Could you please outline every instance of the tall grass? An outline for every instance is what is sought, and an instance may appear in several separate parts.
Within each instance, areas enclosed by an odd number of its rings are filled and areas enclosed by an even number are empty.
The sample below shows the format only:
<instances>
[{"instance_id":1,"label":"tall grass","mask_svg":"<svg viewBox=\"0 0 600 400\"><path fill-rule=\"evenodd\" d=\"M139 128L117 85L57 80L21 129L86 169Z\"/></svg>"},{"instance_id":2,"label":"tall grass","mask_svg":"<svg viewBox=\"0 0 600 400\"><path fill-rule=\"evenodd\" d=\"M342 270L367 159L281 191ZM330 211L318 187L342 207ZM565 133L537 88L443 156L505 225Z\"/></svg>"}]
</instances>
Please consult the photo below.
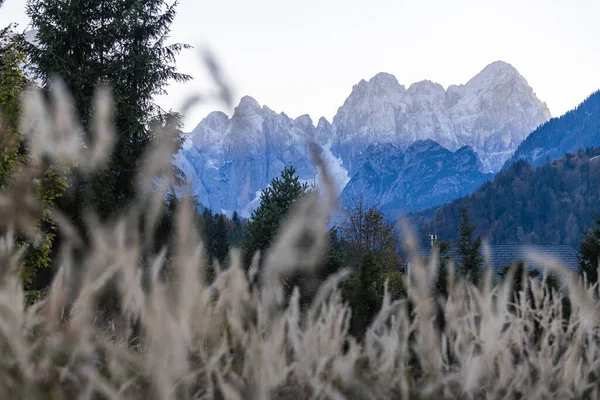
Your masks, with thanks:
<instances>
[{"instance_id":1,"label":"tall grass","mask_svg":"<svg viewBox=\"0 0 600 400\"><path fill-rule=\"evenodd\" d=\"M313 273L327 246L327 217L335 207L334 191L328 185L326 202L309 196L297 206L282 228L259 270L257 259L247 273L239 250L231 250L229 265L215 265L215 278L209 283L205 277L206 259L197 227L193 225L194 204L186 197L177 211L173 258L152 243L150 233L159 219L164 196L173 178L169 167L171 148L154 147L144 168L139 200L115 219L101 224L91 214L85 219L92 233L90 249L76 262L72 251L81 247L78 231L62 215L56 214L63 237L58 270L45 298L28 307L18 274L20 250L14 247L14 232L27 232L35 218L36 205L31 188L45 160L67 165L77 164L87 172L102 167L112 142L109 92L99 90L92 143L84 148L67 92L58 84L48 105L37 91L31 90L24 100L22 129L29 139L31 162L15 176L15 185L0 196L0 214L4 219L0 251L0 398L9 399L155 399L382 399L435 398L486 399L599 398L598 287L584 284L547 259L549 269L562 276L566 289L557 294L535 279L531 280L531 299L523 289L515 299L510 284L492 285L489 271L481 288L454 279L450 267L448 298L437 298L430 287L437 270L435 259L428 265L416 263L406 299L392 302L386 292L380 312L360 343L348 334L351 311L342 301L338 285L351 273L345 269L324 281L309 308L300 307L299 290L294 290L290 298L285 298L284 279L296 272ZM119 293L119 311L101 319L102 305L97 298L111 281ZM563 294L569 294L571 313L564 313ZM327 169L314 151L319 168ZM140 218L147 222L141 232ZM417 251L408 239L408 249Z\"/></svg>"}]
</instances>

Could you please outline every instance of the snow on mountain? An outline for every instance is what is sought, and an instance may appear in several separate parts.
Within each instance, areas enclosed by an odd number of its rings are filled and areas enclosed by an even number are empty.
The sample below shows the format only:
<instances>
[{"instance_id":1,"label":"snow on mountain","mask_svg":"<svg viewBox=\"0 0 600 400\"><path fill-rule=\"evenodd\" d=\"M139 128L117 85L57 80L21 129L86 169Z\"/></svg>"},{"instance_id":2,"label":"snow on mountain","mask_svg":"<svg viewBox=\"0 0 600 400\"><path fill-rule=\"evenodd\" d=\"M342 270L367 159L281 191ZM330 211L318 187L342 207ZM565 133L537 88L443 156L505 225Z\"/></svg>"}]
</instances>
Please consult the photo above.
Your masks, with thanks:
<instances>
[{"instance_id":1,"label":"snow on mountain","mask_svg":"<svg viewBox=\"0 0 600 400\"><path fill-rule=\"evenodd\" d=\"M482 161L484 169L497 172L528 134L551 117L546 105L539 100L525 79L511 65L499 60L489 65L464 85L452 85L446 91L441 85L428 81L415 82L407 89L390 74L380 72L368 81L363 80L354 86L350 95L339 109L333 120L332 129L334 139L333 152L344 160L344 165L352 174L361 166L356 163L361 153L370 143L390 143L405 149L417 140L431 139L452 151L466 145L472 146Z\"/></svg>"},{"instance_id":2,"label":"snow on mountain","mask_svg":"<svg viewBox=\"0 0 600 400\"><path fill-rule=\"evenodd\" d=\"M331 148L331 140L325 144L321 146L321 156L328 168L328 171L331 176L338 191L340 193L350 180L347 170L343 166L343 161L332 153ZM322 187L323 183L322 171L319 169L315 178L318 187Z\"/></svg>"}]
</instances>

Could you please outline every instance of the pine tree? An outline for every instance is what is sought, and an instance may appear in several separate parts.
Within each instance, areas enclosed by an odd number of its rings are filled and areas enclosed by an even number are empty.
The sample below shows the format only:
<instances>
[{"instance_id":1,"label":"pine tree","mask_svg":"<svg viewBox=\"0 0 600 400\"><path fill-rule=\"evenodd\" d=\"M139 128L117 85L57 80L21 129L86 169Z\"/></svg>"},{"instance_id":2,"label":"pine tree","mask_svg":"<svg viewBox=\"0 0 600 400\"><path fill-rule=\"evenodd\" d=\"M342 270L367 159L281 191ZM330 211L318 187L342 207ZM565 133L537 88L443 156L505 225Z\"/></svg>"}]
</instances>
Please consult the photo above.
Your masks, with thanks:
<instances>
[{"instance_id":1,"label":"pine tree","mask_svg":"<svg viewBox=\"0 0 600 400\"><path fill-rule=\"evenodd\" d=\"M343 299L348 302L352 310L351 329L351 333L358 338L362 338L366 330L381 307L383 299L385 286L385 281L388 280L388 288L392 301L406 296L406 289L400 272L396 270L389 270L381 262L381 258L371 251L367 251L362 258L357 272L348 280L344 284L342 290Z\"/></svg>"},{"instance_id":2,"label":"pine tree","mask_svg":"<svg viewBox=\"0 0 600 400\"><path fill-rule=\"evenodd\" d=\"M28 0L27 12L37 33L38 46L31 45L27 48L37 76L41 79L46 89L50 88L54 75L64 80L73 98L85 132L89 132L93 96L98 84L105 84L111 87L115 103L116 144L107 169L91 177L75 174L74 190L61 206L77 221L81 216L84 208L93 207L101 218L106 218L131 201L135 194L133 183L141 163L149 161L141 159L145 150L156 138L151 129L152 121L166 113L154 103L154 96L165 93L164 88L171 81L183 82L191 78L177 72L174 65L175 57L185 46L180 44L166 45L169 29L175 15L176 2L169 6L162 0L82 0L65 2L61 0ZM85 136L84 141L90 141L91 137Z\"/></svg>"},{"instance_id":3,"label":"pine tree","mask_svg":"<svg viewBox=\"0 0 600 400\"><path fill-rule=\"evenodd\" d=\"M456 242L457 248L457 254L459 261L457 268L458 275L464 277L473 283L478 284L480 280L482 271L483 257L480 251L481 247L481 237L474 238L475 226L470 224L468 215L465 208L461 208L461 220L458 232L458 238Z\"/></svg>"},{"instance_id":4,"label":"pine tree","mask_svg":"<svg viewBox=\"0 0 600 400\"><path fill-rule=\"evenodd\" d=\"M335 273L346 266L346 255L344 250L345 242L340 237L338 228L335 226L329 229L329 249L325 260L325 264L322 270L322 279L323 279L330 275Z\"/></svg>"},{"instance_id":5,"label":"pine tree","mask_svg":"<svg viewBox=\"0 0 600 400\"><path fill-rule=\"evenodd\" d=\"M448 296L448 264L450 260L449 252L451 248L451 242L447 241L435 241L434 246L438 248L439 254L439 262L436 280L435 281L435 292L445 298Z\"/></svg>"},{"instance_id":6,"label":"pine tree","mask_svg":"<svg viewBox=\"0 0 600 400\"><path fill-rule=\"evenodd\" d=\"M294 167L285 167L280 176L273 179L268 187L263 192L261 196L261 201L257 209L253 211L245 232L243 240L246 260L246 265L249 266L256 251L263 251L268 248L281 225L293 205L309 190L309 186L305 183L301 183Z\"/></svg>"},{"instance_id":7,"label":"pine tree","mask_svg":"<svg viewBox=\"0 0 600 400\"><path fill-rule=\"evenodd\" d=\"M578 256L580 265L579 268L579 272L581 275L585 274L588 282L592 284L598 282L598 274L597 270L599 266L600 256L600 216L594 216L595 226L587 231L585 233L583 238L580 243Z\"/></svg>"},{"instance_id":8,"label":"pine tree","mask_svg":"<svg viewBox=\"0 0 600 400\"><path fill-rule=\"evenodd\" d=\"M244 227L242 226L242 222L237 211L234 211L231 221L231 226L228 233L228 241L231 246L238 246L242 244L242 242L244 231Z\"/></svg>"},{"instance_id":9,"label":"pine tree","mask_svg":"<svg viewBox=\"0 0 600 400\"><path fill-rule=\"evenodd\" d=\"M202 215L204 222L204 237L208 258L209 264L213 264L217 260L222 266L229 251L229 244L227 228L225 219L227 218L223 214L215 215L210 209L205 208Z\"/></svg>"}]
</instances>

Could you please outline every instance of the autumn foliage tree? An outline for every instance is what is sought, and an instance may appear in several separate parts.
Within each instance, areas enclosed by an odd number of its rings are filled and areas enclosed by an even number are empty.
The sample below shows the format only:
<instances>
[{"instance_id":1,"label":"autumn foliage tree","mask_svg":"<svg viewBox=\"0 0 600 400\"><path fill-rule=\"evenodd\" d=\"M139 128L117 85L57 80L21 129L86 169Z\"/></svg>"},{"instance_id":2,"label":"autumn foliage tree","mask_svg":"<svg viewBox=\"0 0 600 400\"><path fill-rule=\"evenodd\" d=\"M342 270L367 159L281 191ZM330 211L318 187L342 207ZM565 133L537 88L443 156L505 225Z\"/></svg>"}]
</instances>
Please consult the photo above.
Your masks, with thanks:
<instances>
[{"instance_id":1,"label":"autumn foliage tree","mask_svg":"<svg viewBox=\"0 0 600 400\"><path fill-rule=\"evenodd\" d=\"M11 192L18 190L19 182L31 178L35 199L40 204L38 216L31 232L18 232L17 245L24 248L21 273L29 299L39 297L40 292L47 284L50 276L51 252L56 233L56 226L52 211L55 201L62 196L67 187L66 169L49 164L42 163L28 174L23 170L31 162L27 151L28 145L20 131L21 98L30 83L26 77L22 68L27 61L23 36L16 33L12 25L0 30L0 191ZM19 174L19 179L15 178Z\"/></svg>"},{"instance_id":2,"label":"autumn foliage tree","mask_svg":"<svg viewBox=\"0 0 600 400\"><path fill-rule=\"evenodd\" d=\"M345 210L345 218L342 223L339 230L342 237L346 243L349 262L354 266L360 265L362 258L371 253L375 256L378 262L390 269L397 267L401 265L401 260L398 251L398 241L395 229L393 225L380 210L373 206L367 206L362 198L354 199L352 206Z\"/></svg>"},{"instance_id":3,"label":"autumn foliage tree","mask_svg":"<svg viewBox=\"0 0 600 400\"><path fill-rule=\"evenodd\" d=\"M600 216L595 216L595 226L586 231L579 247L579 252L578 256L580 265L579 268L580 275L585 275L588 282L595 283L598 281L598 270L600 259Z\"/></svg>"},{"instance_id":4,"label":"autumn foliage tree","mask_svg":"<svg viewBox=\"0 0 600 400\"><path fill-rule=\"evenodd\" d=\"M357 337L361 338L382 304L385 282L388 281L388 289L393 299L405 296L406 292L400 269L402 261L398 251L398 240L394 226L384 215L381 211L374 207L366 205L362 199L355 199L353 205L345 210L345 217L339 230L346 250L346 259L350 267L355 269L354 275L344 284L343 291L344 299L349 302L352 309L351 331Z\"/></svg>"},{"instance_id":5,"label":"autumn foliage tree","mask_svg":"<svg viewBox=\"0 0 600 400\"><path fill-rule=\"evenodd\" d=\"M479 283L481 279L482 273L483 257L480 251L482 243L481 236L474 237L475 226L470 223L466 208L461 208L461 220L459 228L458 237L456 241L457 253L458 260L457 271L458 275L467 279L475 284Z\"/></svg>"}]
</instances>

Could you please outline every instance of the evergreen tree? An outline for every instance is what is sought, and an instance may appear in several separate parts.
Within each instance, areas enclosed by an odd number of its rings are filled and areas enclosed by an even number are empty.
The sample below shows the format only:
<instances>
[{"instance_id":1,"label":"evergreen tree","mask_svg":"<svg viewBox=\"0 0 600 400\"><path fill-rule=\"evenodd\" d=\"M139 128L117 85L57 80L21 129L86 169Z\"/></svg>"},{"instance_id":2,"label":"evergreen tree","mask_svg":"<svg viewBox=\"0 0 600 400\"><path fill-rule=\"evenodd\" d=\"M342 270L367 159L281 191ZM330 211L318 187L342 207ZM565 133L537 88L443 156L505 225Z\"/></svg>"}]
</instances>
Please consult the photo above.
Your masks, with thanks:
<instances>
[{"instance_id":1,"label":"evergreen tree","mask_svg":"<svg viewBox=\"0 0 600 400\"><path fill-rule=\"evenodd\" d=\"M323 279L328 276L335 273L344 267L346 262L346 255L344 250L345 242L340 237L338 228L334 226L329 231L329 248L322 273Z\"/></svg>"},{"instance_id":2,"label":"evergreen tree","mask_svg":"<svg viewBox=\"0 0 600 400\"><path fill-rule=\"evenodd\" d=\"M166 195L166 200L163 206L162 216L154 233L153 243L155 244L156 248L160 248L167 247L167 257L172 257L174 248L172 248L174 236L175 227L174 225L177 208L182 204L182 198L177 197L173 190L169 190ZM200 223L200 216L196 214L197 221L194 221L199 225Z\"/></svg>"},{"instance_id":3,"label":"evergreen tree","mask_svg":"<svg viewBox=\"0 0 600 400\"><path fill-rule=\"evenodd\" d=\"M223 214L215 215L210 209L205 208L202 214L204 222L204 237L208 258L209 264L213 264L213 262L218 261L222 266L224 262L229 250L228 233L226 223L226 218Z\"/></svg>"},{"instance_id":4,"label":"evergreen tree","mask_svg":"<svg viewBox=\"0 0 600 400\"><path fill-rule=\"evenodd\" d=\"M150 125L154 119L165 113L153 102L154 96L165 93L164 89L169 81L186 81L191 77L176 72L174 64L175 56L186 46L178 44L166 45L169 29L175 15L176 2L169 6L162 0L85 0L66 2L59 0L28 0L27 12L37 33L38 46L29 45L28 49L36 74L42 81L46 89L50 89L52 77L59 76L64 80L73 98L85 132L89 132L93 97L97 84L106 84L112 88L115 104L116 145L109 161L108 168L92 177L75 174L74 190L61 206L76 220L80 218L85 207L93 207L102 219L107 217L128 203L135 195L134 179L141 163L149 161L141 159L144 151L156 139ZM89 142L92 138L85 136L84 141Z\"/></svg>"},{"instance_id":5,"label":"evergreen tree","mask_svg":"<svg viewBox=\"0 0 600 400\"><path fill-rule=\"evenodd\" d=\"M481 247L481 237L474 238L475 226L470 224L468 215L466 209L462 207L461 212L461 220L458 232L458 238L456 242L457 250L457 255L459 259L459 263L457 267L457 271L458 275L466 278L477 285L480 280L482 271L483 257L480 251Z\"/></svg>"},{"instance_id":6,"label":"evergreen tree","mask_svg":"<svg viewBox=\"0 0 600 400\"><path fill-rule=\"evenodd\" d=\"M368 327L379 310L383 301L385 280L388 279L388 289L393 300L395 300L406 296L406 291L403 280L399 271L387 269L381 262L381 258L377 256L374 252L368 251L362 257L358 270L350 279L345 282L342 288L342 293L344 300L348 302L352 310L351 329L351 333L357 338L362 338Z\"/></svg>"},{"instance_id":7,"label":"evergreen tree","mask_svg":"<svg viewBox=\"0 0 600 400\"><path fill-rule=\"evenodd\" d=\"M589 283L596 283L598 280L598 271L600 256L600 216L594 216L595 226L585 232L583 239L580 243L578 256L580 265L579 268L579 272L581 275L585 274Z\"/></svg>"},{"instance_id":8,"label":"evergreen tree","mask_svg":"<svg viewBox=\"0 0 600 400\"><path fill-rule=\"evenodd\" d=\"M231 246L238 246L242 244L242 242L244 231L244 227L242 226L242 222L237 211L234 211L231 221L231 226L228 232L228 241Z\"/></svg>"},{"instance_id":9,"label":"evergreen tree","mask_svg":"<svg viewBox=\"0 0 600 400\"><path fill-rule=\"evenodd\" d=\"M260 250L261 252L268 248L293 204L299 200L301 196L308 192L309 186L305 183L301 183L297 175L294 166L284 168L280 176L273 179L268 187L262 192L260 206L254 210L245 231L243 240L246 260L246 265L249 266L256 251Z\"/></svg>"},{"instance_id":10,"label":"evergreen tree","mask_svg":"<svg viewBox=\"0 0 600 400\"><path fill-rule=\"evenodd\" d=\"M448 264L450 260L449 251L451 248L451 241L435 241L434 246L438 248L439 254L439 262L436 280L435 281L435 292L445 298L448 296Z\"/></svg>"}]
</instances>

